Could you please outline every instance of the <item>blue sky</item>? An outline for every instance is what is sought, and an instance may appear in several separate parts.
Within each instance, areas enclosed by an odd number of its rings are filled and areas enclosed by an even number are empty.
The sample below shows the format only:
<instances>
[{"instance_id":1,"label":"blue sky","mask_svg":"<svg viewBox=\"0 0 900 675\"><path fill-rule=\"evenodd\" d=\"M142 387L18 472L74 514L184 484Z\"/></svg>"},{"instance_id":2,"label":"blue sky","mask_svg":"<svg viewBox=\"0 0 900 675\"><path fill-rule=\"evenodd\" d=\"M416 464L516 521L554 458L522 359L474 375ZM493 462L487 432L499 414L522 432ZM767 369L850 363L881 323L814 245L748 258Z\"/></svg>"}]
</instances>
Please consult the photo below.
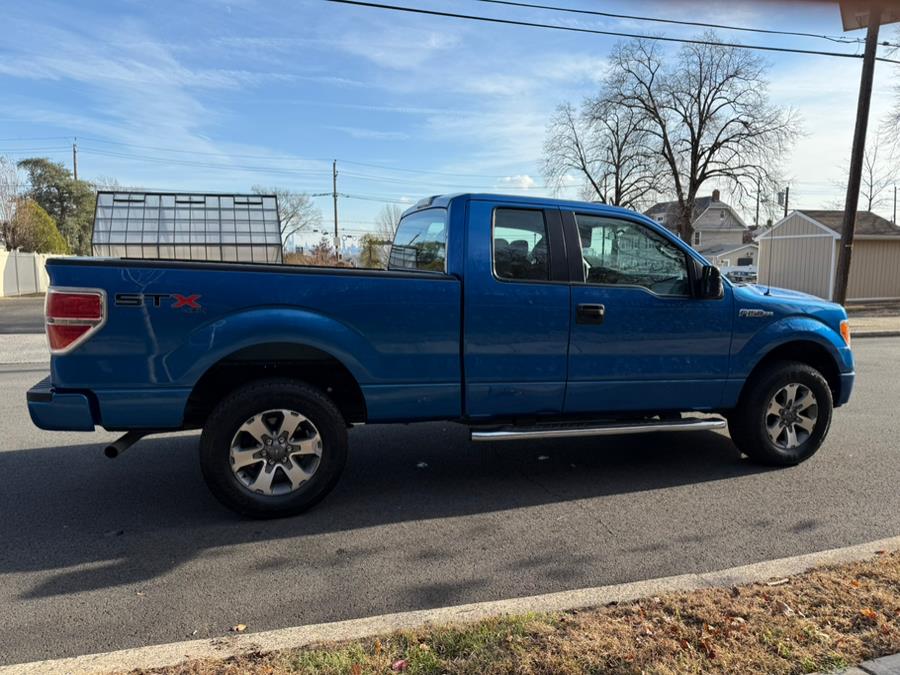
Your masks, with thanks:
<instances>
[{"instance_id":1,"label":"blue sky","mask_svg":"<svg viewBox=\"0 0 900 675\"><path fill-rule=\"evenodd\" d=\"M124 185L166 189L247 191L255 183L302 191L331 191L331 158L339 159L339 191L359 197L340 200L345 230L356 235L368 228L385 201L407 202L431 193L468 190L545 193L539 164L546 123L556 104L592 94L605 70L605 57L616 39L519 27L490 25L335 5L316 0L274 2L249 0L182 2L51 3L38 0L4 6L5 38L0 49L0 152L14 156L45 155L71 164L71 137L78 136L80 177L113 177ZM797 207L818 208L837 198L836 182L849 154L860 67L859 60L769 54L772 99L799 111L806 131L785 166ZM759 27L841 34L837 4L658 2L603 2L604 10ZM470 0L397 0L401 4L602 29L689 36L695 29L492 6ZM856 47L819 40L723 32L728 38L776 45L855 52ZM890 86L900 80L900 66L878 65L872 119L882 116L893 101ZM600 6L588 0L554 0L555 4L587 8ZM317 198L326 222L331 218L331 198Z\"/></svg>"}]
</instances>

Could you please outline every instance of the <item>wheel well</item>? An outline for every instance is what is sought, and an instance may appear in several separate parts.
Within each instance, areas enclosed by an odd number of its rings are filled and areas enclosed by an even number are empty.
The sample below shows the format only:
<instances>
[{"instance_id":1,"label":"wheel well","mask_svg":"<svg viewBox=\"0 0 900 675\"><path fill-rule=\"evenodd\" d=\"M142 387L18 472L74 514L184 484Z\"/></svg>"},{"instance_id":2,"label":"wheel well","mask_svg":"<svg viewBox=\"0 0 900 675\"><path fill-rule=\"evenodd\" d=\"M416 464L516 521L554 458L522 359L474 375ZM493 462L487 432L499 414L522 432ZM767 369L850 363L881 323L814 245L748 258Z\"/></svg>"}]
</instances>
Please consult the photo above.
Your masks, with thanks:
<instances>
[{"instance_id":1,"label":"wheel well","mask_svg":"<svg viewBox=\"0 0 900 675\"><path fill-rule=\"evenodd\" d=\"M803 363L819 371L827 381L833 397L836 401L840 393L840 372L834 359L827 349L817 342L809 341L795 341L776 347L764 356L756 365L746 379L744 387L756 374L773 363L780 361L793 361Z\"/></svg>"},{"instance_id":2,"label":"wheel well","mask_svg":"<svg viewBox=\"0 0 900 675\"><path fill-rule=\"evenodd\" d=\"M339 360L324 351L305 345L289 343L267 343L246 348L233 353L220 360L205 372L195 385L186 405L185 427L201 427L212 410L226 395L249 382L263 378L284 377L300 380L318 388L332 399L348 423L364 422L366 418L365 400L360 387L353 375Z\"/></svg>"}]
</instances>

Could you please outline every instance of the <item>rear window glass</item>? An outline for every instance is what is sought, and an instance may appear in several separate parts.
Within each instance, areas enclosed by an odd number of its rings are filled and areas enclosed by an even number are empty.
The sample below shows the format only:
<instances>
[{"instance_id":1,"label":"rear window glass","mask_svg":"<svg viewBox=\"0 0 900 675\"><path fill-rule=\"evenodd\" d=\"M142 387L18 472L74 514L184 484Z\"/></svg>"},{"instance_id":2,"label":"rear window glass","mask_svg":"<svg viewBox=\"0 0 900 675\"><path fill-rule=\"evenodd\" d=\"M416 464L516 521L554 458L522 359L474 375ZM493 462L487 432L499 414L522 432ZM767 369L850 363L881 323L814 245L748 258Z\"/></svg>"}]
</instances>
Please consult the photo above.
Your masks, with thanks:
<instances>
[{"instance_id":1,"label":"rear window glass","mask_svg":"<svg viewBox=\"0 0 900 675\"><path fill-rule=\"evenodd\" d=\"M402 270L414 270L440 272L446 272L447 224L447 209L433 208L412 213L402 218L398 226L390 254L389 269Z\"/></svg>"}]
</instances>

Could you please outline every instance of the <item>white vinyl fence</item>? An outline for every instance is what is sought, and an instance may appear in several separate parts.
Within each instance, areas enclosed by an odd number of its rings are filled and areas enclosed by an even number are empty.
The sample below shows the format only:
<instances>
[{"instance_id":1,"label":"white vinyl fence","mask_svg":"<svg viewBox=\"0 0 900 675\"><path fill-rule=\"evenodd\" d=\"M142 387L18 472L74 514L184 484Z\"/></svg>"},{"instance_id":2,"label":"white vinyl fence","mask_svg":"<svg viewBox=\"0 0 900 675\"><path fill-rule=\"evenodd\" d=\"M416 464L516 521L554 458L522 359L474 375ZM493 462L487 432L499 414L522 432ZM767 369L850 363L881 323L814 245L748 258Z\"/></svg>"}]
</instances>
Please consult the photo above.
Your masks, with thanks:
<instances>
[{"instance_id":1,"label":"white vinyl fence","mask_svg":"<svg viewBox=\"0 0 900 675\"><path fill-rule=\"evenodd\" d=\"M52 255L35 253L9 252L0 250L0 297L16 296L39 292L45 292L49 284L49 279L45 267L46 260Z\"/></svg>"}]
</instances>

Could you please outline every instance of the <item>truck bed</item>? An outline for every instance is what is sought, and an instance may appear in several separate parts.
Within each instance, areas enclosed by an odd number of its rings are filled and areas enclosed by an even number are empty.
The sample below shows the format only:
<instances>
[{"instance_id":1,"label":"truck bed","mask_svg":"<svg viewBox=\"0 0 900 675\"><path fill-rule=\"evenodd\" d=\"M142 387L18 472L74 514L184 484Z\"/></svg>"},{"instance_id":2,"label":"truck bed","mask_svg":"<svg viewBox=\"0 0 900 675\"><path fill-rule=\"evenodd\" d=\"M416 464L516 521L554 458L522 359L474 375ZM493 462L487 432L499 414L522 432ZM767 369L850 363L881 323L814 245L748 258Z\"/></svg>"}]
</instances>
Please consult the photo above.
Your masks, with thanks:
<instances>
[{"instance_id":1,"label":"truck bed","mask_svg":"<svg viewBox=\"0 0 900 675\"><path fill-rule=\"evenodd\" d=\"M254 358L264 360L267 349L276 350L299 344L340 360L355 378L363 392L369 421L389 421L412 413L422 419L459 416L461 405L460 339L461 323L461 283L450 274L330 268L270 264L83 258L50 258L47 267L53 287L99 288L106 292L107 318L99 332L73 352L52 358L52 380L55 391L83 388L88 383L97 408L97 423L109 428L177 428L182 424L186 401L199 378L213 365L254 344ZM146 414L135 410L134 400L146 393ZM179 305L174 295L194 300ZM262 333L268 347L258 348Z\"/></svg>"}]
</instances>

